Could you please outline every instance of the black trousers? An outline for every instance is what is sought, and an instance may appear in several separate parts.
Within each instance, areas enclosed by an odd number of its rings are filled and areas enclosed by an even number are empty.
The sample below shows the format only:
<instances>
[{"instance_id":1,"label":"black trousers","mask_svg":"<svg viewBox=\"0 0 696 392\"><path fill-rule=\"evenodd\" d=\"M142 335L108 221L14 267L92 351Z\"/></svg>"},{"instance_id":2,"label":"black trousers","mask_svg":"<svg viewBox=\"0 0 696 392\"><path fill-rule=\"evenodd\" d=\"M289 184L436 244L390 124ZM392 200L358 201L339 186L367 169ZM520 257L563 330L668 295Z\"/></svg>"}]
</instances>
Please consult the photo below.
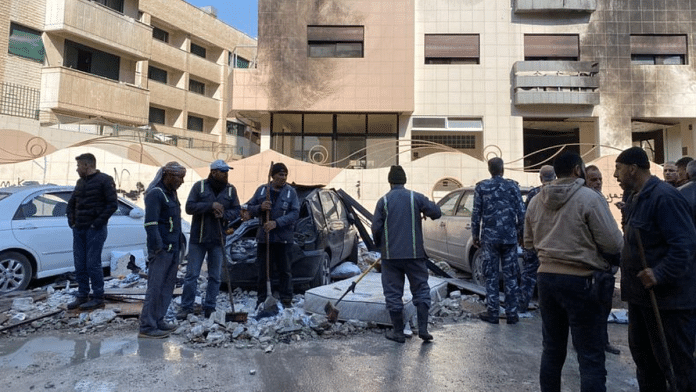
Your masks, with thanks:
<instances>
[{"instance_id":1,"label":"black trousers","mask_svg":"<svg viewBox=\"0 0 696 392\"><path fill-rule=\"evenodd\" d=\"M389 312L403 312L403 306L402 296L404 291L405 277L408 277L410 288L413 298L413 304L416 306L421 303L426 304L429 308L431 303L430 290L428 283L428 272L426 264L426 259L382 259L382 268L381 266L383 292L385 297L386 307Z\"/></svg>"},{"instance_id":2,"label":"black trousers","mask_svg":"<svg viewBox=\"0 0 696 392\"><path fill-rule=\"evenodd\" d=\"M292 244L280 243L272 243L270 245L270 251L269 255L270 261L270 275L272 279L277 276L279 280L278 292L281 300L292 300L293 296L293 290L291 260L290 253L292 248ZM258 300L262 301L267 297L266 282L266 243L258 243L257 250L258 278L257 280Z\"/></svg>"}]
</instances>

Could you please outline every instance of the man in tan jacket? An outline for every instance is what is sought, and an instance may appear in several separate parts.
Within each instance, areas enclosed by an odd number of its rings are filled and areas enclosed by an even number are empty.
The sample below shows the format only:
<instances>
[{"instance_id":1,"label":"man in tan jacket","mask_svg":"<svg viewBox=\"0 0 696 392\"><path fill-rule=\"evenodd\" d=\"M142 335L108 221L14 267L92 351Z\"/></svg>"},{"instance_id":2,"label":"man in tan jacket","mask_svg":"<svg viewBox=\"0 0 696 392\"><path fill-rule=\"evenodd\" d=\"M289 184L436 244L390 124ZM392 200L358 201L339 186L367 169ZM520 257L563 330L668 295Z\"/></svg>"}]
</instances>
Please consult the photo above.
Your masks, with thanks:
<instances>
[{"instance_id":1,"label":"man in tan jacket","mask_svg":"<svg viewBox=\"0 0 696 392\"><path fill-rule=\"evenodd\" d=\"M543 348L540 372L540 388L542 392L560 391L562 367L565 361L569 328L578 358L581 377L581 391L605 391L606 373L605 364L604 341L601 337L607 320L603 307L607 300L605 290L596 290L601 286L596 278L602 275L595 272L610 271L610 265L606 260L617 260L623 244L622 234L613 218L603 197L595 191L584 186L585 167L580 155L566 151L554 161L554 168L558 179L542 188L541 192L531 201L525 217L524 242L525 248L536 250L540 261L538 272L538 290L543 329Z\"/></svg>"}]
</instances>

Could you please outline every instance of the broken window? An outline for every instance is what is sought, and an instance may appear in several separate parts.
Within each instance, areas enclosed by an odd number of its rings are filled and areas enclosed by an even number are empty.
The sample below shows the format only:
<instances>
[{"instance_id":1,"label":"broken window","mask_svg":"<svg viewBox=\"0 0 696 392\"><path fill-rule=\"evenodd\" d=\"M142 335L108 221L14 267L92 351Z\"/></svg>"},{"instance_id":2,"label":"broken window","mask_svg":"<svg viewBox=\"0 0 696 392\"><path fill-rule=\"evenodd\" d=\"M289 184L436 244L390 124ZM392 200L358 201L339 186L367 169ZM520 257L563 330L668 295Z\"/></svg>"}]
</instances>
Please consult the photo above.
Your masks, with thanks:
<instances>
[{"instance_id":1,"label":"broken window","mask_svg":"<svg viewBox=\"0 0 696 392\"><path fill-rule=\"evenodd\" d=\"M307 26L308 44L308 56L314 58L360 58L364 57L363 51L364 43L364 26Z\"/></svg>"}]
</instances>

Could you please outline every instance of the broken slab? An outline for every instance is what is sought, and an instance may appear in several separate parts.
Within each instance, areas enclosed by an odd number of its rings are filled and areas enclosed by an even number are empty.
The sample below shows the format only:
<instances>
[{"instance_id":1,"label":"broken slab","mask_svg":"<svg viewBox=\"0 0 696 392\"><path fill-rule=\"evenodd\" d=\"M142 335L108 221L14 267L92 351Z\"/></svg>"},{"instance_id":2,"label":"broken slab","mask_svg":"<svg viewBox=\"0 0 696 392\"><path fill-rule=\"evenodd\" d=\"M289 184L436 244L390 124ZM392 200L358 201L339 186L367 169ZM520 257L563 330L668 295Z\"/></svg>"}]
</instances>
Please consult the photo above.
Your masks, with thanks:
<instances>
[{"instance_id":1,"label":"broken slab","mask_svg":"<svg viewBox=\"0 0 696 392\"><path fill-rule=\"evenodd\" d=\"M349 291L337 306L336 302L340 297L351 285L354 279L347 279L324 286L316 287L305 292L304 311L325 315L324 309L328 301L339 310L338 321L357 320L368 322L373 322L384 325L391 325L391 321L387 312L382 287L380 273L368 273L356 286L354 293ZM437 302L442 298L447 298L447 281L429 275L428 283L430 287L430 294L433 302ZM403 298L405 319L410 319L415 313L415 307L413 303L408 280L406 279Z\"/></svg>"}]
</instances>

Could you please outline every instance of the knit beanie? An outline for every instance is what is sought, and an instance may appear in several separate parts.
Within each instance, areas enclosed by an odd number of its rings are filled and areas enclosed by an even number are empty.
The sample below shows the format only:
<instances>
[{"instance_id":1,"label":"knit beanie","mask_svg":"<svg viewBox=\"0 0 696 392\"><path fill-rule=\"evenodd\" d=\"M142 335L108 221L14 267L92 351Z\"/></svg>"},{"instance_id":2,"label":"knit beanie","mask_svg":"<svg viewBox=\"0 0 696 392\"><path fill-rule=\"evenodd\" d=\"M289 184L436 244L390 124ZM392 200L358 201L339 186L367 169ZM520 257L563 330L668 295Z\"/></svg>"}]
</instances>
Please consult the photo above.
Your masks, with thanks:
<instances>
[{"instance_id":1,"label":"knit beanie","mask_svg":"<svg viewBox=\"0 0 696 392\"><path fill-rule=\"evenodd\" d=\"M392 165L389 172L388 177L388 182L391 184L406 184L406 175L404 169L399 165Z\"/></svg>"},{"instance_id":2,"label":"knit beanie","mask_svg":"<svg viewBox=\"0 0 696 392\"><path fill-rule=\"evenodd\" d=\"M646 152L642 148L638 147L632 147L625 150L616 158L616 162L628 165L636 165L642 169L650 169L650 164Z\"/></svg>"}]
</instances>

